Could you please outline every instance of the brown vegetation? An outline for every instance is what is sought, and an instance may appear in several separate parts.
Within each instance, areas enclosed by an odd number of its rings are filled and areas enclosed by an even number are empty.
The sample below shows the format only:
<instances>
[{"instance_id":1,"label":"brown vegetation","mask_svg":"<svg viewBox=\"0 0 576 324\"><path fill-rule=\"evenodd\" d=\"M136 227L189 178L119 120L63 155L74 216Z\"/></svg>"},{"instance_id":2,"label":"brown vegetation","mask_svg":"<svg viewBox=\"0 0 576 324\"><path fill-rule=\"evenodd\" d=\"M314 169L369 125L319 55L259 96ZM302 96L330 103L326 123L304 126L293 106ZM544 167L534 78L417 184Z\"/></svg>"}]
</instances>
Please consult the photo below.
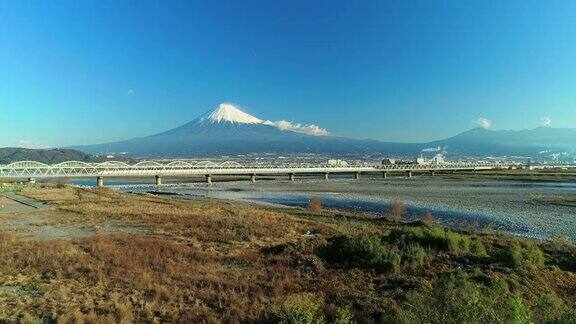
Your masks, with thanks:
<instances>
[{"instance_id":1,"label":"brown vegetation","mask_svg":"<svg viewBox=\"0 0 576 324\"><path fill-rule=\"evenodd\" d=\"M423 215L422 219L422 223L428 227L433 226L434 222L434 216L431 212L427 212Z\"/></svg>"},{"instance_id":2,"label":"brown vegetation","mask_svg":"<svg viewBox=\"0 0 576 324\"><path fill-rule=\"evenodd\" d=\"M320 198L317 196L312 196L309 202L308 206L308 210L312 213L317 213L321 210L322 206Z\"/></svg>"},{"instance_id":3,"label":"brown vegetation","mask_svg":"<svg viewBox=\"0 0 576 324\"><path fill-rule=\"evenodd\" d=\"M389 214L389 218L397 221L401 220L403 214L405 213L406 209L406 204L403 202L398 200L394 200L396 201L393 201L390 207Z\"/></svg>"},{"instance_id":4,"label":"brown vegetation","mask_svg":"<svg viewBox=\"0 0 576 324\"><path fill-rule=\"evenodd\" d=\"M150 229L146 234L101 235L69 241L22 241L8 233L1 233L0 241L0 321L119 322L238 322L299 320L304 321L350 322L355 319L377 322L472 322L466 316L477 315L476 321L492 321L496 315L504 321L515 321L517 316L529 316L532 321L571 319L569 309L576 305L576 278L569 268L576 254L573 246L567 243L560 251L552 242L541 247L515 238L491 235L471 236L440 228L375 222L371 219L323 211L314 216L304 210L278 210L204 201L191 201L147 195L127 195L108 190L92 190L64 187L24 190L23 194L55 204L62 215L78 215L82 217L61 216L60 222L67 225L77 222L91 228L103 227L110 219ZM530 263L518 262L517 255L526 256Z\"/></svg>"}]
</instances>

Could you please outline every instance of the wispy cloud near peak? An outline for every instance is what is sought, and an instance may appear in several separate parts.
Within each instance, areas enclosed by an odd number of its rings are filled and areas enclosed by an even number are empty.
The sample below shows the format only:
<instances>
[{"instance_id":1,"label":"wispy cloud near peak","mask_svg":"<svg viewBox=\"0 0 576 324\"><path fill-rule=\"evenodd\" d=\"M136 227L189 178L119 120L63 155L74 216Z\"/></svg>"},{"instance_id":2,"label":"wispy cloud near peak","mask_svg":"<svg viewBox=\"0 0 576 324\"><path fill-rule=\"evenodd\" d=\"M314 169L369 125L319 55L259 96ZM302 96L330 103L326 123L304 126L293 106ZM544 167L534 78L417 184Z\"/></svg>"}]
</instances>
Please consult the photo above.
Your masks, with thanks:
<instances>
[{"instance_id":1,"label":"wispy cloud near peak","mask_svg":"<svg viewBox=\"0 0 576 324\"><path fill-rule=\"evenodd\" d=\"M268 121L263 122L269 125L274 126L281 130L286 130L304 134L316 136L327 136L331 134L325 129L318 126L314 124L307 124L293 123L289 121L283 120L278 121L274 122Z\"/></svg>"},{"instance_id":2,"label":"wispy cloud near peak","mask_svg":"<svg viewBox=\"0 0 576 324\"><path fill-rule=\"evenodd\" d=\"M549 126L552 122L551 118L546 116L542 117L541 117L540 121L543 126Z\"/></svg>"},{"instance_id":3,"label":"wispy cloud near peak","mask_svg":"<svg viewBox=\"0 0 576 324\"><path fill-rule=\"evenodd\" d=\"M492 121L488 119L483 117L480 117L473 121L481 127L486 128L486 129L491 128L492 124Z\"/></svg>"}]
</instances>

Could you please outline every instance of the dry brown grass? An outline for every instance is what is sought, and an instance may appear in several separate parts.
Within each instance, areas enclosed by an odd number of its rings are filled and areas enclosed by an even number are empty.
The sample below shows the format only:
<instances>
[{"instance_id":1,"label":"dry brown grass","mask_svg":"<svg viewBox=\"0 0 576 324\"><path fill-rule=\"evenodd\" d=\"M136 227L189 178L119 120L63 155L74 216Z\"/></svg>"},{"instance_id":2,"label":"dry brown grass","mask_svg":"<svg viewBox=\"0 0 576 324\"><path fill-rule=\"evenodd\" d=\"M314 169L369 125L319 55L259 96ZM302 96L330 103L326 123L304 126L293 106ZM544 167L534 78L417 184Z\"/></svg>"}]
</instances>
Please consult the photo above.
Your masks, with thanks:
<instances>
[{"instance_id":1,"label":"dry brown grass","mask_svg":"<svg viewBox=\"0 0 576 324\"><path fill-rule=\"evenodd\" d=\"M344 304L367 314L398 314L403 304L399 291L407 291L416 287L429 287L438 273L445 273L456 266L448 259L431 260L433 267L406 269L399 275L332 267L321 260L316 252L335 235L353 235L358 233L384 235L391 231L384 223L329 211L318 211L316 216L305 210L278 210L205 201L193 201L144 195L127 195L108 190L91 190L68 187L60 188L25 188L23 194L57 205L59 210L44 213L59 213L58 222L97 228L112 220L146 227L150 232L138 234L101 235L68 241L21 241L8 233L0 233L0 320L9 322L41 320L60 323L173 322L259 322L271 304L286 297L311 292L326 296L326 314L338 313L337 308ZM576 287L573 273L553 270L543 275L551 287L561 287L569 298ZM391 214L402 215L406 209L404 203L397 203Z\"/></svg>"},{"instance_id":2,"label":"dry brown grass","mask_svg":"<svg viewBox=\"0 0 576 324\"><path fill-rule=\"evenodd\" d=\"M0 276L0 281L9 282L16 278L5 273L20 273L17 286L33 287L32 293L41 292L41 297L14 296L23 307L8 312L6 319L23 318L20 309L27 309L35 316L48 318L62 322L74 322L81 318L87 321L131 321L148 320L196 322L200 321L211 322L259 319L265 306L272 300L289 292L298 291L311 285L310 279L291 268L288 255L262 254L261 249L266 246L295 243L306 239L303 234L311 232L326 236L339 232L338 225L306 220L280 211L203 201L189 201L145 195L127 195L108 190L92 190L57 187L53 188L27 189L22 194L58 205L58 212L66 216L69 222L83 222L86 226L97 227L112 219L149 228L150 234L103 235L71 241L21 242L5 232L0 240L0 269L9 269ZM0 308L7 307L6 301L0 298Z\"/></svg>"},{"instance_id":3,"label":"dry brown grass","mask_svg":"<svg viewBox=\"0 0 576 324\"><path fill-rule=\"evenodd\" d=\"M314 213L318 213L322 208L322 204L320 198L317 196L312 196L309 202L308 207L309 212Z\"/></svg>"},{"instance_id":4,"label":"dry brown grass","mask_svg":"<svg viewBox=\"0 0 576 324\"><path fill-rule=\"evenodd\" d=\"M396 200L392 202L392 203L388 214L390 219L398 221L401 220L403 214L405 213L406 209L406 205L403 201Z\"/></svg>"},{"instance_id":5,"label":"dry brown grass","mask_svg":"<svg viewBox=\"0 0 576 324\"><path fill-rule=\"evenodd\" d=\"M433 225L434 223L434 216L431 212L427 212L423 215L422 219L422 223L427 226L429 227Z\"/></svg>"},{"instance_id":6,"label":"dry brown grass","mask_svg":"<svg viewBox=\"0 0 576 324\"><path fill-rule=\"evenodd\" d=\"M4 197L0 197L0 205L12 205L16 204L16 202L10 199Z\"/></svg>"}]
</instances>

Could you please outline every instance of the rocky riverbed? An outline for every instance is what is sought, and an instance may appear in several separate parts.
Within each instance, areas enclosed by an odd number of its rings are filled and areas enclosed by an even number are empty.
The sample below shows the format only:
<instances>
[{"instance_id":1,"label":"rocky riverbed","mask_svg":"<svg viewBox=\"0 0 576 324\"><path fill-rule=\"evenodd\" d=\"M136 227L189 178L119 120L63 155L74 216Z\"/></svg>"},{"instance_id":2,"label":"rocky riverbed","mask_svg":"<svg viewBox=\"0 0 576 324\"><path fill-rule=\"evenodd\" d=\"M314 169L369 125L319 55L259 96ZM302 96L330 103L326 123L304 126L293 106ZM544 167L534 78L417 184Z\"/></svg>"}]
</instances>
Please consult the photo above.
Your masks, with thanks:
<instances>
[{"instance_id":1,"label":"rocky riverbed","mask_svg":"<svg viewBox=\"0 0 576 324\"><path fill-rule=\"evenodd\" d=\"M482 230L495 230L530 237L545 239L560 235L565 235L576 241L576 207L540 203L537 198L548 197L559 199L576 195L576 183L556 183L482 180L452 180L424 177L409 179L366 179L362 180L340 179L325 181L306 179L294 182L284 181L261 181L254 184L246 182L215 183L209 187L203 184L192 185L186 188L166 188L161 191L177 193L184 195L277 204L292 206L305 206L312 194L320 197L325 207L370 213L376 217L385 215L391 202L397 200L405 202L409 207L405 218L410 220L417 219L428 210L434 213L437 223L456 228Z\"/></svg>"}]
</instances>

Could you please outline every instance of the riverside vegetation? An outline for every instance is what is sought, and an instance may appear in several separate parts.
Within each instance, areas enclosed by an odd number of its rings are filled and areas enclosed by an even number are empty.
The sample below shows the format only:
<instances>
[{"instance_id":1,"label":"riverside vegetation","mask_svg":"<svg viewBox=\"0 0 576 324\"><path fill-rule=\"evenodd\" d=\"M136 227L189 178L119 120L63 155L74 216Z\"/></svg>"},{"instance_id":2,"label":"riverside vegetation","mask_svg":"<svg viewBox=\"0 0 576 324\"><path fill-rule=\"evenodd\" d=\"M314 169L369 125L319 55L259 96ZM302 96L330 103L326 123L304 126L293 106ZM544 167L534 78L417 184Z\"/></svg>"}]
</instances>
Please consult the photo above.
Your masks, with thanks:
<instances>
[{"instance_id":1,"label":"riverside vegetation","mask_svg":"<svg viewBox=\"0 0 576 324\"><path fill-rule=\"evenodd\" d=\"M105 189L93 190L61 186L55 187L18 187L20 194L50 203L57 209L41 212L55 226L80 226L94 230L97 235L46 241L23 240L9 230L0 234L0 321L76 323L152 322L196 322L373 323L378 322L483 323L576 322L576 247L564 238L541 242L491 233L457 232L433 225L433 216L428 214L418 223L402 223L403 203L395 202L388 218L377 219L322 209L318 198L313 198L309 209L276 209L203 200L193 201L169 197L124 194ZM110 220L147 230L142 232L119 234L98 233Z\"/></svg>"}]
</instances>

